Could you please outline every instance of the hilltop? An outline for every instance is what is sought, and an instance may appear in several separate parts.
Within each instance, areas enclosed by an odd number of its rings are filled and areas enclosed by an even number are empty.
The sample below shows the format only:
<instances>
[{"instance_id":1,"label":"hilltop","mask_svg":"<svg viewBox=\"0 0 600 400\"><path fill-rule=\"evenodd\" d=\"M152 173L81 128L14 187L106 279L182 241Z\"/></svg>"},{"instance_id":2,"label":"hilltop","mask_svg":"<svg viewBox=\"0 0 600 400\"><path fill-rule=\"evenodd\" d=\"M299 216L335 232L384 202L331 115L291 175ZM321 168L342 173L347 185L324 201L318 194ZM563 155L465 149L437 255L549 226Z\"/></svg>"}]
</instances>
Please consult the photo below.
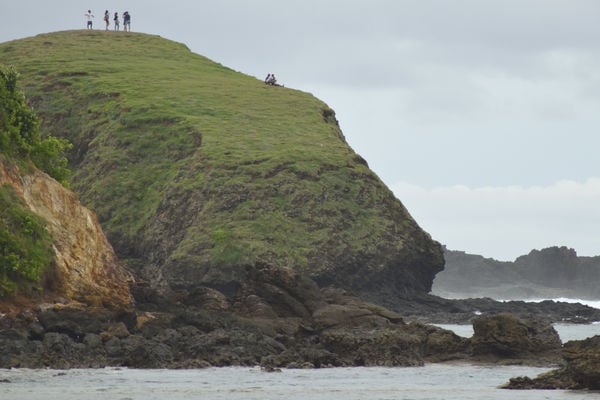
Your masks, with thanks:
<instances>
[{"instance_id":1,"label":"hilltop","mask_svg":"<svg viewBox=\"0 0 600 400\"><path fill-rule=\"evenodd\" d=\"M116 253L148 287L167 297L194 301L207 290L217 290L231 301L254 265L269 265L305 273L322 286L334 285L354 292L365 298L394 308L396 298L429 292L434 275L443 268L442 247L420 228L401 203L347 144L330 107L306 92L265 85L262 81L232 70L192 52L183 45L153 35L90 31L65 31L0 44L0 59L21 71L23 88L41 119L44 132L69 140L73 145L69 166L74 171L70 183L84 204L94 209Z\"/></svg>"},{"instance_id":2,"label":"hilltop","mask_svg":"<svg viewBox=\"0 0 600 400\"><path fill-rule=\"evenodd\" d=\"M346 143L331 108L308 93L271 86L190 52L185 46L154 36L140 34L116 35L111 32L61 32L0 44L0 58L21 72L20 86L41 120L41 132L73 144L69 155L70 183L83 203L95 210L111 244L107 243L93 213L82 210L74 195L34 167L28 174L5 165L7 179L25 199L57 245L53 263L63 261L64 275L52 288L68 297L27 309L0 316L0 367L76 367L114 365L141 367L194 367L210 365L318 366L323 365L419 365L425 359L455 358L466 352L467 342L449 332L417 323L405 324L400 315L362 299L395 305L397 299L429 292L434 274L442 268L441 248L415 222L400 202ZM135 282L121 269L124 264L135 276ZM129 284L136 303L133 311L129 299ZM108 305L117 307L117 314L102 308ZM53 226L68 226L56 232ZM42 282L40 290L50 289Z\"/></svg>"}]
</instances>

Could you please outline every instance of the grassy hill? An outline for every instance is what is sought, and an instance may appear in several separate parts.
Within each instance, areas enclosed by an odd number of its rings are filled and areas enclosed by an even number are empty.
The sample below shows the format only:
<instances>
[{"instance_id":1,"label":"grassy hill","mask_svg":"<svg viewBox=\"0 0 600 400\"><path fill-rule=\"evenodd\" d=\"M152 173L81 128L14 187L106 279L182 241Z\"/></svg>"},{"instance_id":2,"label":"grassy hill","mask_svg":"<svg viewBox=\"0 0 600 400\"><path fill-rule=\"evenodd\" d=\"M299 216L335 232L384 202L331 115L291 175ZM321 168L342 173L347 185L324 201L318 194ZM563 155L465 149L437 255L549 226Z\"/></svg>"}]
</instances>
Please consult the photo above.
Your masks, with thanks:
<instances>
[{"instance_id":1,"label":"grassy hill","mask_svg":"<svg viewBox=\"0 0 600 400\"><path fill-rule=\"evenodd\" d=\"M378 299L411 291L428 291L435 273L443 267L440 246L423 232L398 200L345 141L330 107L306 92L265 85L262 81L232 70L188 50L184 45L151 35L93 31L65 31L0 44L0 62L14 65L21 73L21 83L42 121L43 132L70 140L74 146L70 155L71 187L80 194L83 203L94 209L118 254L143 276L158 286L181 288L202 284L223 289L243 278L245 264L267 263L306 271L321 284L337 284Z\"/></svg>"}]
</instances>

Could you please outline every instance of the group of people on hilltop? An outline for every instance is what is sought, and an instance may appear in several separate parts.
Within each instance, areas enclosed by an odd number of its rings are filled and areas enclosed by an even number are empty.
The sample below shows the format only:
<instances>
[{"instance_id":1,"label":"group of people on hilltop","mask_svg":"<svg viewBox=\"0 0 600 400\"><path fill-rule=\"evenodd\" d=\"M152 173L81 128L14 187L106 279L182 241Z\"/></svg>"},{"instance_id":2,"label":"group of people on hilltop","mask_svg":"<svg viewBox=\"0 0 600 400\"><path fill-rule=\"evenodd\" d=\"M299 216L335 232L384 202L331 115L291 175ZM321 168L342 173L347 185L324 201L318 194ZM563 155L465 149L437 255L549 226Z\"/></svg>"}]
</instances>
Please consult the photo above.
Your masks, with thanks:
<instances>
[{"instance_id":1,"label":"group of people on hilltop","mask_svg":"<svg viewBox=\"0 0 600 400\"><path fill-rule=\"evenodd\" d=\"M123 23L123 30L127 32L130 31L131 16L128 11L124 11L122 15ZM93 20L94 16L90 10L89 10L84 14L87 19L87 29L93 29ZM115 12L113 18L114 31L119 31L120 27L120 23L119 16L118 12ZM110 23L110 14L108 10L106 10L103 19L105 23L105 29L108 30Z\"/></svg>"}]
</instances>

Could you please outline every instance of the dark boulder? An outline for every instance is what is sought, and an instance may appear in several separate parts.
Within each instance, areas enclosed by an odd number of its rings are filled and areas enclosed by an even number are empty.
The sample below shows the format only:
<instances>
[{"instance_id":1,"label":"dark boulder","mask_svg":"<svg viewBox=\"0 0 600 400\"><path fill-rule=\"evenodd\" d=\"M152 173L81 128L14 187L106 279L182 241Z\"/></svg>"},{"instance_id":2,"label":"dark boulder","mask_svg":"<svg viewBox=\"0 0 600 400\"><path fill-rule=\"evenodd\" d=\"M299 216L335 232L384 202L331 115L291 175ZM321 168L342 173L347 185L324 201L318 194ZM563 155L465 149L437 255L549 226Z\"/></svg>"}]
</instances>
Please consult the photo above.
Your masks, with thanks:
<instances>
[{"instance_id":1,"label":"dark boulder","mask_svg":"<svg viewBox=\"0 0 600 400\"><path fill-rule=\"evenodd\" d=\"M578 386L593 390L600 390L600 337L598 335L584 340L567 342L563 348L562 355L567 364L566 369L566 373L571 376Z\"/></svg>"},{"instance_id":2,"label":"dark boulder","mask_svg":"<svg viewBox=\"0 0 600 400\"><path fill-rule=\"evenodd\" d=\"M471 340L473 357L483 361L499 361L507 363L516 363L541 364L556 363L560 360L559 356L561 345L560 338L548 320L537 318L520 318L508 313L502 313L497 315L478 318L473 323L474 334Z\"/></svg>"},{"instance_id":3,"label":"dark boulder","mask_svg":"<svg viewBox=\"0 0 600 400\"><path fill-rule=\"evenodd\" d=\"M40 310L37 316L39 323L45 332L53 332L65 334L77 341L81 341L86 333L100 333L110 324L122 316L104 308L96 308L81 306L62 306L54 305L52 307ZM124 321L130 322L128 317Z\"/></svg>"},{"instance_id":4,"label":"dark boulder","mask_svg":"<svg viewBox=\"0 0 600 400\"><path fill-rule=\"evenodd\" d=\"M600 336L596 336L583 340L566 342L563 349L562 355L566 364L561 368L549 372L532 379L528 377L522 377L512 378L503 388L514 389L551 389L600 390Z\"/></svg>"}]
</instances>

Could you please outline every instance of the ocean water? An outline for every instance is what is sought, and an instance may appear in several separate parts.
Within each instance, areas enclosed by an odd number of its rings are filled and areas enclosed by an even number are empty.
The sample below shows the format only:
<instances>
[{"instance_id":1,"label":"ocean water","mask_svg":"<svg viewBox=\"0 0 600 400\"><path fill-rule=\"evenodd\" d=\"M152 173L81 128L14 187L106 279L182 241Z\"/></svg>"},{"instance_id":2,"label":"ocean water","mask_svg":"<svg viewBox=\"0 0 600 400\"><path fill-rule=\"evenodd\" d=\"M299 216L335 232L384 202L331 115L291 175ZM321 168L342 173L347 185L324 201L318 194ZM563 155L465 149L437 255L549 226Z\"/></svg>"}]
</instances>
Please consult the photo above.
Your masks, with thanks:
<instances>
[{"instance_id":1,"label":"ocean water","mask_svg":"<svg viewBox=\"0 0 600 400\"><path fill-rule=\"evenodd\" d=\"M432 364L422 367L398 368L341 368L302 370L284 370L280 372L266 373L257 368L214 368L195 370L132 370L128 369L48 370L0 370L0 399L15 400L39 400L58 399L62 400L99 399L122 400L180 400L185 399L276 400L389 400L393 399L420 400L479 400L600 399L600 393L589 392L549 391L530 390L526 391L511 391L497 388L511 377L525 375L533 376L548 370L544 368L518 367L487 367L464 364Z\"/></svg>"}]
</instances>

